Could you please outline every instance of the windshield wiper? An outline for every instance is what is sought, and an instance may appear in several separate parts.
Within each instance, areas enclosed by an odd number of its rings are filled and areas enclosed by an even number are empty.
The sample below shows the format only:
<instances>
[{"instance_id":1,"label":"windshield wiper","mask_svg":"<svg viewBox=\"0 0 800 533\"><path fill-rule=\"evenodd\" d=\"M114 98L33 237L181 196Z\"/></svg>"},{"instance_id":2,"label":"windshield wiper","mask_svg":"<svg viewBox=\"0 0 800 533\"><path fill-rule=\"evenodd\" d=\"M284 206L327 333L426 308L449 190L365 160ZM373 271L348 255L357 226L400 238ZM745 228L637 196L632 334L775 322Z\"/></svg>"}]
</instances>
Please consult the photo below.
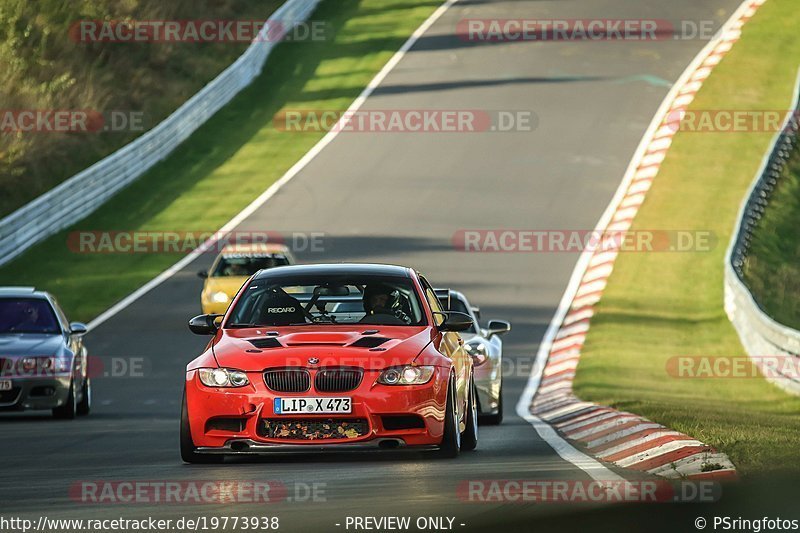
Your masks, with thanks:
<instances>
[{"instance_id":1,"label":"windshield wiper","mask_svg":"<svg viewBox=\"0 0 800 533\"><path fill-rule=\"evenodd\" d=\"M235 324L230 324L226 327L231 328L247 328L260 327L260 326L256 324L240 323L233 323Z\"/></svg>"}]
</instances>

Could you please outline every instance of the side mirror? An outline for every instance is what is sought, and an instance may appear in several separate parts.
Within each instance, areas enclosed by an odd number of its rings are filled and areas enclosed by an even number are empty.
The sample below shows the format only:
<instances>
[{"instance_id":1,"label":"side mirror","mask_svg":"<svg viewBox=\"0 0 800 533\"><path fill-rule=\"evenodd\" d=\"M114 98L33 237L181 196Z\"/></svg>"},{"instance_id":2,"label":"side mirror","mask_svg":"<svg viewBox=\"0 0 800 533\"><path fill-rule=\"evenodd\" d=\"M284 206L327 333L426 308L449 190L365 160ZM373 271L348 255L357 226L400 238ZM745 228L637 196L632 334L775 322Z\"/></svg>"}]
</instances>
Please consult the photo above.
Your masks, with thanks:
<instances>
[{"instance_id":1,"label":"side mirror","mask_svg":"<svg viewBox=\"0 0 800 533\"><path fill-rule=\"evenodd\" d=\"M209 277L208 274L208 272L204 270L202 270L197 272L197 276L202 279L205 279Z\"/></svg>"},{"instance_id":2,"label":"side mirror","mask_svg":"<svg viewBox=\"0 0 800 533\"><path fill-rule=\"evenodd\" d=\"M469 315L457 312L449 312L445 314L445 319L438 327L439 331L454 332L464 331L470 329L473 325L473 320Z\"/></svg>"},{"instance_id":3,"label":"side mirror","mask_svg":"<svg viewBox=\"0 0 800 533\"><path fill-rule=\"evenodd\" d=\"M473 306L471 309L475 316L479 319L481 318L480 308L476 306Z\"/></svg>"},{"instance_id":4,"label":"side mirror","mask_svg":"<svg viewBox=\"0 0 800 533\"><path fill-rule=\"evenodd\" d=\"M70 333L76 335L82 335L88 333L88 327L84 323L76 322L72 322L70 325Z\"/></svg>"},{"instance_id":5,"label":"side mirror","mask_svg":"<svg viewBox=\"0 0 800 533\"><path fill-rule=\"evenodd\" d=\"M190 330L197 335L214 335L218 329L218 327L215 320L224 315L214 314L208 314L206 315L200 315L191 319L188 324Z\"/></svg>"},{"instance_id":6,"label":"side mirror","mask_svg":"<svg viewBox=\"0 0 800 533\"><path fill-rule=\"evenodd\" d=\"M512 326L509 322L501 320L490 320L488 323L486 333L487 331L487 336L500 335L510 331Z\"/></svg>"}]
</instances>

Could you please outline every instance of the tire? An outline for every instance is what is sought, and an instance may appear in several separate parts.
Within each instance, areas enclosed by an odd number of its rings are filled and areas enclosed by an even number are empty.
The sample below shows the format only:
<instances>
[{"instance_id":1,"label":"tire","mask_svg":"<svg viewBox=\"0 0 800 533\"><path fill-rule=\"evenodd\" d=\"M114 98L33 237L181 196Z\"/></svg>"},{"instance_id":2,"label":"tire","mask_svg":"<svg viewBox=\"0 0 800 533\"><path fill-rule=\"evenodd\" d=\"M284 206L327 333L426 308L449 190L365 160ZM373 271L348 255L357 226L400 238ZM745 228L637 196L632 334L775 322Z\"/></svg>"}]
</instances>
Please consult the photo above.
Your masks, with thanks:
<instances>
[{"instance_id":1,"label":"tire","mask_svg":"<svg viewBox=\"0 0 800 533\"><path fill-rule=\"evenodd\" d=\"M181 423L180 430L180 451L182 460L186 463L193 464L211 464L222 463L225 458L221 455L201 454L196 452L196 448L192 440L188 414L188 409L186 401L186 394L184 389L182 405Z\"/></svg>"},{"instance_id":2,"label":"tire","mask_svg":"<svg viewBox=\"0 0 800 533\"><path fill-rule=\"evenodd\" d=\"M487 425L500 425L503 420L503 400L502 381L501 383L498 401L497 413L493 414L482 415L480 419L481 422Z\"/></svg>"},{"instance_id":3,"label":"tire","mask_svg":"<svg viewBox=\"0 0 800 533\"><path fill-rule=\"evenodd\" d=\"M476 395L476 391L473 379L470 380L467 407L465 415L466 420L465 429L461 438L461 450L466 451L472 451L476 449L478 442L478 416Z\"/></svg>"},{"instance_id":4,"label":"tire","mask_svg":"<svg viewBox=\"0 0 800 533\"><path fill-rule=\"evenodd\" d=\"M52 410L53 417L59 419L70 420L75 418L77 413L77 405L74 387L74 378L70 383L69 391L67 399L64 405L53 409Z\"/></svg>"},{"instance_id":5,"label":"tire","mask_svg":"<svg viewBox=\"0 0 800 533\"><path fill-rule=\"evenodd\" d=\"M456 402L455 380L451 378L448 388L447 399L445 414L444 434L437 454L439 458L454 458L458 457L461 446L461 434L458 423L457 412L455 408Z\"/></svg>"},{"instance_id":6,"label":"tire","mask_svg":"<svg viewBox=\"0 0 800 533\"><path fill-rule=\"evenodd\" d=\"M85 416L89 414L91 409L91 381L88 375L83 384L82 388L82 392L81 401L77 403L76 411L77 416Z\"/></svg>"}]
</instances>

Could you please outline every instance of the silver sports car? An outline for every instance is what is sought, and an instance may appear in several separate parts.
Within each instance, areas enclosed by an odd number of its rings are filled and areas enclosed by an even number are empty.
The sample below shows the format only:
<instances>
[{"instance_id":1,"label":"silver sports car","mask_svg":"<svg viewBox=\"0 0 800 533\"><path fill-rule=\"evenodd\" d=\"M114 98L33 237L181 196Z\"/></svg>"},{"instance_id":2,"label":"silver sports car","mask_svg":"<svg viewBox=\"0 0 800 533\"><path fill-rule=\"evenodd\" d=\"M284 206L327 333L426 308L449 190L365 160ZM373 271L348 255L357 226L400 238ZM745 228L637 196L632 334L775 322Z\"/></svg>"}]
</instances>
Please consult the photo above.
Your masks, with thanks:
<instances>
[{"instance_id":1,"label":"silver sports car","mask_svg":"<svg viewBox=\"0 0 800 533\"><path fill-rule=\"evenodd\" d=\"M475 384L478 392L478 406L481 422L492 425L501 424L503 416L502 375L502 355L503 349L501 335L511 330L511 323L501 320L489 320L485 329L479 325L480 311L478 307L472 307L464 294L451 289L436 289L436 294L445 310L468 314L473 320L473 327L460 333L466 347L473 359Z\"/></svg>"},{"instance_id":2,"label":"silver sports car","mask_svg":"<svg viewBox=\"0 0 800 533\"><path fill-rule=\"evenodd\" d=\"M76 322L69 323L56 301L50 294L27 287L0 287L0 412L15 410L51 410L56 418L72 419L77 415L89 414L91 403L91 382L88 372L88 353L82 339L88 328L84 324Z\"/></svg>"}]
</instances>

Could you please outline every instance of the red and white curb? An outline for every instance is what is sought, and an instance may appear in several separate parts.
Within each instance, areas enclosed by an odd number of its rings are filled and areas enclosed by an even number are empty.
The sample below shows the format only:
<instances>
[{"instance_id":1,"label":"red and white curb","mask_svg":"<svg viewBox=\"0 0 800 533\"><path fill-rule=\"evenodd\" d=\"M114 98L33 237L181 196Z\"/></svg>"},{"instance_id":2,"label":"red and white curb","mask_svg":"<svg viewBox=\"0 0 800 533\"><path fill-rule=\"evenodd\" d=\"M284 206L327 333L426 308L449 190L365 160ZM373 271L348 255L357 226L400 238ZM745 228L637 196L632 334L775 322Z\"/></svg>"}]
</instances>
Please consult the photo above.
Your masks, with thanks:
<instances>
[{"instance_id":1,"label":"red and white curb","mask_svg":"<svg viewBox=\"0 0 800 533\"><path fill-rule=\"evenodd\" d=\"M736 477L735 467L726 455L691 437L633 414L579 400L572 394L572 383L594 312L613 269L619 251L605 246L602 251L590 252L591 256L583 265L583 272L566 311L552 338L535 395L529 406L531 414L554 427L559 434L599 460L622 467L670 478L713 479ZM652 184L669 149L683 114L712 70L729 51L741 35L742 26L766 0L746 0L725 24L719 34L696 57L666 98L644 138L621 187L622 195L616 197L605 223L601 222L597 229L610 232L625 232L629 229Z\"/></svg>"}]
</instances>

